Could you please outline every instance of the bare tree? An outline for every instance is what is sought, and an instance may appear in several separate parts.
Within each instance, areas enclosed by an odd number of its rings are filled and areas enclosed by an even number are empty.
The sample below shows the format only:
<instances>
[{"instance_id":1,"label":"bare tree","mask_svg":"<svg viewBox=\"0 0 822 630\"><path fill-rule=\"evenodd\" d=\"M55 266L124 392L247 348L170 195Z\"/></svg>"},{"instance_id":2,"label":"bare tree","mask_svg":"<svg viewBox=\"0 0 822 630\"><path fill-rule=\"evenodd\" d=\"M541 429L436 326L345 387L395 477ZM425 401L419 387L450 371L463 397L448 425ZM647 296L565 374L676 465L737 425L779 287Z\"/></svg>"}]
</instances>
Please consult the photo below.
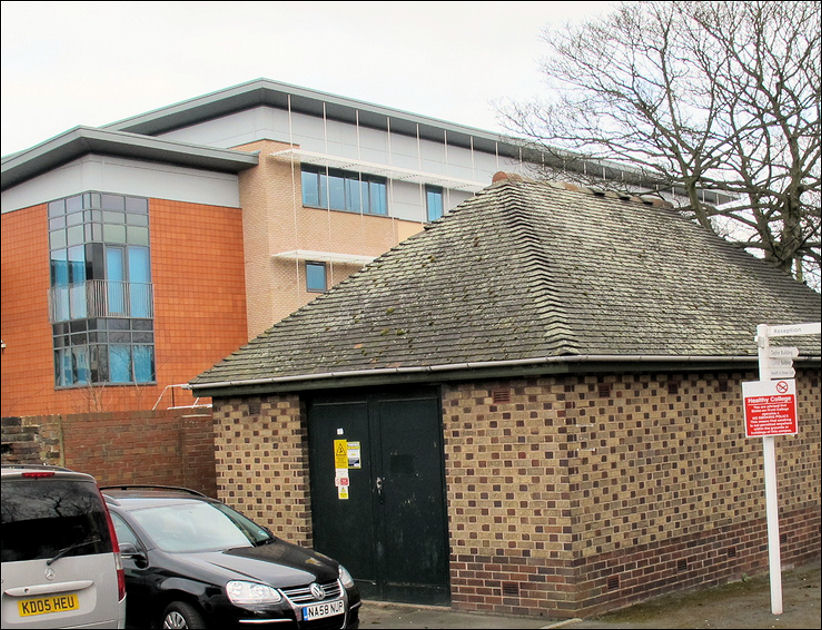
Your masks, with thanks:
<instances>
[{"instance_id":1,"label":"bare tree","mask_svg":"<svg viewBox=\"0 0 822 630\"><path fill-rule=\"evenodd\" d=\"M545 30L544 37L550 52L542 67L548 82L547 100L506 106L499 111L508 129L529 139L554 164L568 161L570 152L584 158L605 160L640 170L644 180L655 184L645 190L677 189L688 202L683 209L702 225L786 269L818 290L820 286L820 6L815 2L681 2L627 2L603 19L573 27ZM718 205L706 203L703 191L714 191L730 202Z\"/></svg>"}]
</instances>

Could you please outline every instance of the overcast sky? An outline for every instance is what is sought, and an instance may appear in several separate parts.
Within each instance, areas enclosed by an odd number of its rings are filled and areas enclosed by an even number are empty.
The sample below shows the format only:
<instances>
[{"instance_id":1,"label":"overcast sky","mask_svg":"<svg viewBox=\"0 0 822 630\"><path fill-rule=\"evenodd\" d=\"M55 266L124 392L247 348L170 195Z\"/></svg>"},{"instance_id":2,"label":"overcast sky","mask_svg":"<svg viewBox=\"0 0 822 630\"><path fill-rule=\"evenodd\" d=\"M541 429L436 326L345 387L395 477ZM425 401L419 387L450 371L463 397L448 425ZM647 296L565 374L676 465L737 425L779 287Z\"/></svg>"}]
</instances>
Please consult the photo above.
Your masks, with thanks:
<instances>
[{"instance_id":1,"label":"overcast sky","mask_svg":"<svg viewBox=\"0 0 822 630\"><path fill-rule=\"evenodd\" d=\"M2 2L2 156L33 146L78 125L98 126L258 78L265 78L492 131L500 131L493 105L501 99L531 100L544 88L538 64L546 49L539 32L548 22L565 23L602 14L612 2L280 2Z\"/></svg>"}]
</instances>

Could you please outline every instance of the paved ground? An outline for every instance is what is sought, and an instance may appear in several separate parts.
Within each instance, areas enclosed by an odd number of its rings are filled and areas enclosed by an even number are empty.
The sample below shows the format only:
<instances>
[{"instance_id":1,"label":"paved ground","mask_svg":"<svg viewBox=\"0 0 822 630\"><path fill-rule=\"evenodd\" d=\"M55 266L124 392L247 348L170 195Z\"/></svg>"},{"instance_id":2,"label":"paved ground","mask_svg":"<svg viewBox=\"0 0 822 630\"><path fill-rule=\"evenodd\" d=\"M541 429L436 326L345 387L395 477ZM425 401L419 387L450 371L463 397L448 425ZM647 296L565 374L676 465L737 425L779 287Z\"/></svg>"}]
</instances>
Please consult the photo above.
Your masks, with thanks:
<instances>
[{"instance_id":1,"label":"paved ground","mask_svg":"<svg viewBox=\"0 0 822 630\"><path fill-rule=\"evenodd\" d=\"M775 617L771 612L770 588L767 574L719 587L692 591L682 594L665 596L631 608L595 619L559 620L494 616L474 613L463 613L440 607L424 607L368 601L364 602L360 615L360 630L387 628L495 628L499 629L520 628L566 628L570 630L595 629L615 630L632 628L647 629L685 628L816 629L822 628L822 615L820 603L820 560L783 572L783 614Z\"/></svg>"}]
</instances>

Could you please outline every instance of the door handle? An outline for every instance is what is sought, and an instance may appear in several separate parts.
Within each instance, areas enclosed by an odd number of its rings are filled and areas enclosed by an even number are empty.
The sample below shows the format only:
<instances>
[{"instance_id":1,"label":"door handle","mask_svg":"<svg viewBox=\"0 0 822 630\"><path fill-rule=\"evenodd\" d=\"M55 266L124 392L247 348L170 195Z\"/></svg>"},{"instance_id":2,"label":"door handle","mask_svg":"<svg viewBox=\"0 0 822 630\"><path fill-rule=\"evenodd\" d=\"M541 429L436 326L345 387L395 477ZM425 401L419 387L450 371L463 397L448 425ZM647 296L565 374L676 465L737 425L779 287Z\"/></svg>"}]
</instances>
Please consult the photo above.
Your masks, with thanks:
<instances>
[{"instance_id":1,"label":"door handle","mask_svg":"<svg viewBox=\"0 0 822 630\"><path fill-rule=\"evenodd\" d=\"M384 503L384 496L383 492L384 478L378 476L376 479L375 486L376 490L380 503Z\"/></svg>"}]
</instances>

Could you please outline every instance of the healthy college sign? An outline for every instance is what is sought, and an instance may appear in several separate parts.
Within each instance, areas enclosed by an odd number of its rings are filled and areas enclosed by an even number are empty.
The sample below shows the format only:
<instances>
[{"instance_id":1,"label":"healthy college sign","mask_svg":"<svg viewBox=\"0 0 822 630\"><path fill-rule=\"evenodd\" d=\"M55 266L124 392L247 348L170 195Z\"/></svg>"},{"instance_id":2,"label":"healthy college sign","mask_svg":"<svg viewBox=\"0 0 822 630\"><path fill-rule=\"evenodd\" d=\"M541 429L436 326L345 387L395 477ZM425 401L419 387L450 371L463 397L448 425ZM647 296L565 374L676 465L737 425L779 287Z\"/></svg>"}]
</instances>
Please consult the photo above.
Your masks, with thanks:
<instances>
[{"instance_id":1,"label":"healthy college sign","mask_svg":"<svg viewBox=\"0 0 822 630\"><path fill-rule=\"evenodd\" d=\"M791 379L784 380L748 382L742 383L746 432L746 437L760 437L778 435L792 435L797 433L797 410L795 380Z\"/></svg>"},{"instance_id":2,"label":"healthy college sign","mask_svg":"<svg viewBox=\"0 0 822 630\"><path fill-rule=\"evenodd\" d=\"M798 349L791 347L771 347L769 338L814 335L819 335L822 330L822 322L779 325L758 324L755 340L758 346L759 382L742 383L747 437L761 436L763 443L763 457L771 598L771 610L774 615L781 615L783 611L782 598L781 565L775 446L775 435L797 434L797 411L795 381L791 378L795 372L791 361L798 356Z\"/></svg>"}]
</instances>

